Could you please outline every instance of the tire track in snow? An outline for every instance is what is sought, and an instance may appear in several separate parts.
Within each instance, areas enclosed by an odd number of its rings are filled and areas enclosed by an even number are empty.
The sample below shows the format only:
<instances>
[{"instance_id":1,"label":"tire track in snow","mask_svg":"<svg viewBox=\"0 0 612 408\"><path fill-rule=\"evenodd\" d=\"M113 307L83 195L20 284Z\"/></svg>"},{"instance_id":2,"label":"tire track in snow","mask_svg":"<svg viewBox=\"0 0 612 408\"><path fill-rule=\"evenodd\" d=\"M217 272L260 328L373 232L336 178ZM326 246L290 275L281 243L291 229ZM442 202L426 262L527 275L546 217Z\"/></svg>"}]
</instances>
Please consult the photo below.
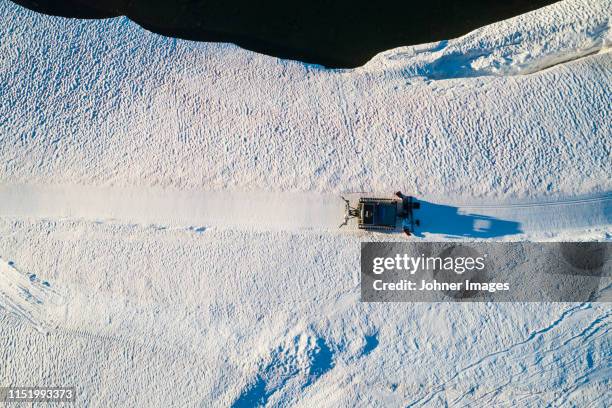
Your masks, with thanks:
<instances>
[{"instance_id":1,"label":"tire track in snow","mask_svg":"<svg viewBox=\"0 0 612 408\"><path fill-rule=\"evenodd\" d=\"M599 334L598 338L602 338L608 335L609 318L611 314L609 311L604 313L592 321L579 333L568 338L559 346L537 351L520 356L522 359L518 361L521 368L520 374L529 374L530 369L534 369L536 375L541 375L548 371L557 371L559 367L559 363L558 358L550 359L548 364L540 364L541 361L545 359L548 354L560 350L564 347L575 341L582 343L575 346L570 354L563 352L554 356L571 356L571 358L562 360L564 365L573 365L580 364L582 355L578 353L585 349L585 342L603 329L606 329ZM506 387L511 385L515 387L521 383L521 381L516 382L516 377L513 373L508 373L509 378L507 383L501 385L494 390L486 393L478 398L479 401L486 397L493 398L495 393L501 393ZM602 369L601 367L592 368L592 361L584 375L574 380L574 381L567 394L574 391L581 385L587 385L588 381L584 382L579 381L583 378L587 378L590 374ZM453 405L457 403L463 398L475 391L474 387L453 401ZM524 366L524 362L529 360L528 357L533 357L532 363ZM495 401L487 401L486 406L494 405ZM551 403L546 406L563 406L563 404L559 404ZM527 379L533 378L533 374L527 377ZM511 351L512 347L506 351ZM561 396L555 400L561 399Z\"/></svg>"},{"instance_id":2,"label":"tire track in snow","mask_svg":"<svg viewBox=\"0 0 612 408\"><path fill-rule=\"evenodd\" d=\"M482 365L483 363L501 355L504 355L519 347L530 343L558 327L563 322L574 314L592 307L591 303L581 303L563 311L560 316L548 325L532 332L523 340L513 344L505 348L486 355L480 358L475 362L457 370L452 376L435 387L427 394L419 398L408 403L407 407L424 406L430 402L438 395L445 390L448 385L463 374ZM580 334L571 338L573 339L580 337ZM604 317L609 317L609 313L606 313ZM593 326L593 321L589 326ZM584 333L587 329L580 333Z\"/></svg>"},{"instance_id":3,"label":"tire track in snow","mask_svg":"<svg viewBox=\"0 0 612 408\"><path fill-rule=\"evenodd\" d=\"M25 273L16 268L12 262L8 262L0 258L0 309L4 309L9 313L16 316L20 319L26 321L40 333L47 333L52 323L52 315L50 312L62 306L65 301L64 297L57 291L46 281L41 281L35 274Z\"/></svg>"}]
</instances>

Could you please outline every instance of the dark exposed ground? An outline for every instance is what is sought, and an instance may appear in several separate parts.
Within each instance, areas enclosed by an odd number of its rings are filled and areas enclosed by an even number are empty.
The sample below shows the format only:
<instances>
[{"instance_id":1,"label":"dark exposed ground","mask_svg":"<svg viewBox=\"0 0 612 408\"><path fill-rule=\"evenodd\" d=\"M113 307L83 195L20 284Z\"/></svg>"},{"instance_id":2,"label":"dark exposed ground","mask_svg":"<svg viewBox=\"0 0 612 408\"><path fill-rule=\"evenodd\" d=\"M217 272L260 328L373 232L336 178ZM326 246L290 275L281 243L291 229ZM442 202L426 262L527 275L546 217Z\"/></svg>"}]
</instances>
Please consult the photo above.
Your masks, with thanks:
<instances>
[{"instance_id":1,"label":"dark exposed ground","mask_svg":"<svg viewBox=\"0 0 612 408\"><path fill-rule=\"evenodd\" d=\"M98 0L12 0L17 3L36 11L59 16L83 18L101 18L125 15L148 30L168 36L203 41L216 41L231 42L251 50L283 58L287 58L334 67L355 67L363 64L379 52L399 46L430 42L457 37L481 26L527 12L556 2L552 0L436 0L426 1L404 0L315 0L298 2L274 0L109 0L102 2Z\"/></svg>"}]
</instances>

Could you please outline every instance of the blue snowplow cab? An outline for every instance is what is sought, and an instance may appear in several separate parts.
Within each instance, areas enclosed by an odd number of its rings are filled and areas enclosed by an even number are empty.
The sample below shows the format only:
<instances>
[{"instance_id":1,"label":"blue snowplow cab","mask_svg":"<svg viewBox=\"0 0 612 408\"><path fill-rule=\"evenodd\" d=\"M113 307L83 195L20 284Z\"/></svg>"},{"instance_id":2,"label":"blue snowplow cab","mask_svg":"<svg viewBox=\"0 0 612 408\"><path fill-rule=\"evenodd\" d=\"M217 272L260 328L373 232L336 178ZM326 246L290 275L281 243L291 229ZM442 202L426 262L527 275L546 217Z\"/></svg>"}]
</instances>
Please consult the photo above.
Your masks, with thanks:
<instances>
[{"instance_id":1,"label":"blue snowplow cab","mask_svg":"<svg viewBox=\"0 0 612 408\"><path fill-rule=\"evenodd\" d=\"M347 225L349 219L355 218L359 229L367 230L394 231L401 225L403 225L404 232L414 230L414 224L418 225L418 220L414 220L413 213L413 209L417 209L421 206L412 197L401 195L402 199L379 198L361 197L355 207L351 206L350 202L346 199L342 197L346 204L345 220L339 227Z\"/></svg>"},{"instance_id":2,"label":"blue snowplow cab","mask_svg":"<svg viewBox=\"0 0 612 408\"><path fill-rule=\"evenodd\" d=\"M360 199L359 205L358 228L363 229L395 229L397 221L398 205L397 200L384 200L378 199L376 200Z\"/></svg>"}]
</instances>

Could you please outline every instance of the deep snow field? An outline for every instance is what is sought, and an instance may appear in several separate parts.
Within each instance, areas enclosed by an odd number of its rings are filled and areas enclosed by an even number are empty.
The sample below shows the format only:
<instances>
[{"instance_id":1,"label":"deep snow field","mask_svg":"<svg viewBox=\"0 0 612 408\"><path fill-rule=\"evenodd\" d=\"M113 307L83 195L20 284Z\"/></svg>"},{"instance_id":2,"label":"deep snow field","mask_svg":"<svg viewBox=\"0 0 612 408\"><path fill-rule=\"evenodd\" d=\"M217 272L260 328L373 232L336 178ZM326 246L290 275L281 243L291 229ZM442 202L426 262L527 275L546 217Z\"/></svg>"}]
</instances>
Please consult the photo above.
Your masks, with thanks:
<instances>
[{"instance_id":1,"label":"deep snow field","mask_svg":"<svg viewBox=\"0 0 612 408\"><path fill-rule=\"evenodd\" d=\"M610 303L421 303L371 304L359 302L359 251L362 240L404 241L404 235L367 234L337 227L343 217L339 193L361 191L391 193L399 189L425 200L420 239L569 240L612 240L612 224L611 15L612 1L569 0L438 43L388 50L356 70L334 70L255 54L232 45L188 42L154 35L123 18L87 22L41 15L0 0L0 385L76 385L79 391L78 406L251 406L257 403L285 406L611 406ZM451 228L457 222L491 221L489 230ZM518 226L511 232L494 226L498 219Z\"/></svg>"}]
</instances>

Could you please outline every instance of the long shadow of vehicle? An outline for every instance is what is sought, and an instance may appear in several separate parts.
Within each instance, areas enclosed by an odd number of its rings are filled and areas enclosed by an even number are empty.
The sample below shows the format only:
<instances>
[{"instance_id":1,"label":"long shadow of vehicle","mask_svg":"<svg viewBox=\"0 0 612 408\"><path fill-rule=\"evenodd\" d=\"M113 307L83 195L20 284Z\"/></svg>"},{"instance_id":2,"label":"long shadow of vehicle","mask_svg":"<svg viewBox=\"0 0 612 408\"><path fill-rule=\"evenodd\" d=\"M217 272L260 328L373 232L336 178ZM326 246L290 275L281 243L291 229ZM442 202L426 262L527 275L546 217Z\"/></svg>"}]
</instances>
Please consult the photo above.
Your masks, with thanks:
<instances>
[{"instance_id":1,"label":"long shadow of vehicle","mask_svg":"<svg viewBox=\"0 0 612 408\"><path fill-rule=\"evenodd\" d=\"M415 236L422 237L424 233L440 234L452 237L491 238L513 235L522 233L521 226L518 222L500 219L486 215L463 213L459 212L459 207L437 204L430 202L419 200L421 208L415 212L415 217L420 220L420 226L414 232Z\"/></svg>"}]
</instances>

